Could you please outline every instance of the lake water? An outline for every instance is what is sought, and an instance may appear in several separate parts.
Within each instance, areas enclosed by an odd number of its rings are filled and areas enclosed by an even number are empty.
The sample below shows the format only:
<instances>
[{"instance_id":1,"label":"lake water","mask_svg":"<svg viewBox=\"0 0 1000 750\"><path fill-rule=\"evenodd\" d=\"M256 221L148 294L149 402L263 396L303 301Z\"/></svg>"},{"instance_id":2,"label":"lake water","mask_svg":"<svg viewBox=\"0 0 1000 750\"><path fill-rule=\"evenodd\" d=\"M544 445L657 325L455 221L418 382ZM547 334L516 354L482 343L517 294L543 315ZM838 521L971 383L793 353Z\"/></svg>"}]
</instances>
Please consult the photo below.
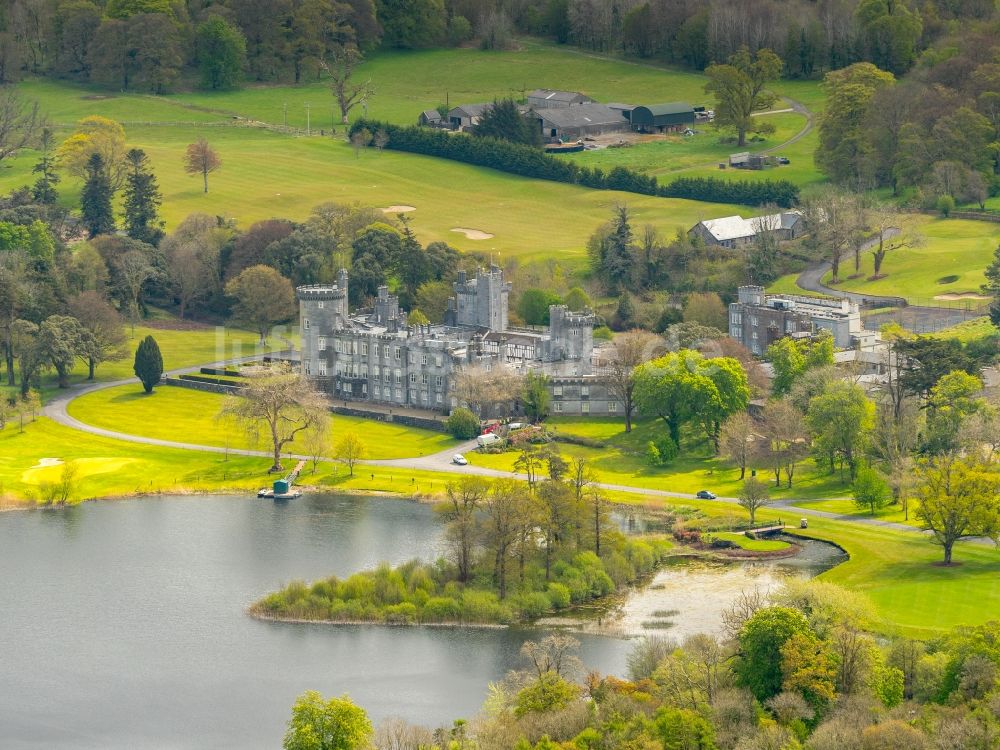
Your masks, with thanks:
<instances>
[{"instance_id":1,"label":"lake water","mask_svg":"<svg viewBox=\"0 0 1000 750\"><path fill-rule=\"evenodd\" d=\"M376 720L393 715L433 727L477 712L489 683L519 665L518 651L524 640L542 638L540 629L464 629L348 627L261 622L244 614L247 604L292 579L348 574L385 560L395 564L415 557L432 558L440 553L440 527L429 506L397 500L309 494L288 504L238 497L169 497L121 502L98 502L67 509L0 515L0 687L0 747L9 750L28 748L278 748L294 697L309 688L331 696L347 692ZM581 656L588 668L623 675L630 641L581 632Z\"/></svg>"}]
</instances>

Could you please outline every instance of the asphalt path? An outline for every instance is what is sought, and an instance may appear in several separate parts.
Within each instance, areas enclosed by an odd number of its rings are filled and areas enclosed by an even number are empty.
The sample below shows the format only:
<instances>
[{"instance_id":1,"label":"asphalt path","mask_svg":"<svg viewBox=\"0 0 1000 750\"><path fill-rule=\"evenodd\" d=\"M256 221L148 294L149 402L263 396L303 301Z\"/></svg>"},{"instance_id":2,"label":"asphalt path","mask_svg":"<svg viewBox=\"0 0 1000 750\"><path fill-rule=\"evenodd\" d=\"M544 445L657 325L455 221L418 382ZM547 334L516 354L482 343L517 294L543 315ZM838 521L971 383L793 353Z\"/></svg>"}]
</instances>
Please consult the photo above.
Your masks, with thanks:
<instances>
[{"instance_id":1,"label":"asphalt path","mask_svg":"<svg viewBox=\"0 0 1000 750\"><path fill-rule=\"evenodd\" d=\"M81 422L68 413L68 405L78 397L104 389L138 383L137 377L119 380L74 386L57 394L43 407L42 414L58 423L81 432L133 443L177 449L253 457L272 458L272 453L268 451L226 448L179 441L171 441L119 432ZM361 461L364 465L436 472L450 474L527 480L527 475L472 465L459 466L453 462L454 455L474 452L477 441L471 440L437 453L419 457ZM846 515L795 505L801 500L791 499L774 500L768 507L775 509L788 509L790 526L798 526L797 517L820 518L887 529L908 534L922 534L926 533L910 525L853 515ZM610 491L618 491L654 497L688 500L697 499L694 494L605 482L598 482L593 486ZM231 359L193 367L175 369L164 374L172 376L198 371L202 367L220 368L245 361ZM715 502L738 505L737 497L718 497ZM295 454L282 454L291 460L311 460L310 456ZM989 540L982 539L976 543L993 543ZM336 463L328 458L324 463Z\"/></svg>"}]
</instances>

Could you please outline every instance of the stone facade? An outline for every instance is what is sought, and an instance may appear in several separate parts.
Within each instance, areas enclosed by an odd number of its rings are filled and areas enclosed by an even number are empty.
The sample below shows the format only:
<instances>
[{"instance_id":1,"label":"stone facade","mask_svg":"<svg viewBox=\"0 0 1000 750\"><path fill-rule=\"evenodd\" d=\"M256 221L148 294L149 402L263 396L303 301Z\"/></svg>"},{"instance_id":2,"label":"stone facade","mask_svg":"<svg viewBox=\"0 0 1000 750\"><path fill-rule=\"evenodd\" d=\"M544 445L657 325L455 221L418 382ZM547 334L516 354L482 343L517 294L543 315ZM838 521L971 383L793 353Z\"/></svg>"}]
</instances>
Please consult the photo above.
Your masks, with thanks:
<instances>
[{"instance_id":1,"label":"stone facade","mask_svg":"<svg viewBox=\"0 0 1000 750\"><path fill-rule=\"evenodd\" d=\"M550 307L551 327L543 331L513 329L508 326L509 283L504 281L502 270L495 266L478 272L472 279L462 272L454 284L455 296L449 299L445 325L409 325L396 297L381 286L372 308L349 314L347 306L348 272L340 271L336 285L298 287L303 371L336 400L371 402L446 412L458 405L452 393L454 377L461 368L473 365L509 367L522 372L533 370L553 376L553 391L560 387L555 379L569 378L567 395L592 374L593 315L571 312L564 306ZM590 395L566 400L568 413L588 413L581 405ZM553 398L564 401L560 393Z\"/></svg>"},{"instance_id":2,"label":"stone facade","mask_svg":"<svg viewBox=\"0 0 1000 750\"><path fill-rule=\"evenodd\" d=\"M831 300L795 295L766 295L761 286L741 286L738 291L738 301L729 305L729 335L740 342L756 355L762 355L771 343L785 336L810 336L823 329L830 331L834 338L834 346L839 349L851 348L864 333L858 304L845 299Z\"/></svg>"}]
</instances>

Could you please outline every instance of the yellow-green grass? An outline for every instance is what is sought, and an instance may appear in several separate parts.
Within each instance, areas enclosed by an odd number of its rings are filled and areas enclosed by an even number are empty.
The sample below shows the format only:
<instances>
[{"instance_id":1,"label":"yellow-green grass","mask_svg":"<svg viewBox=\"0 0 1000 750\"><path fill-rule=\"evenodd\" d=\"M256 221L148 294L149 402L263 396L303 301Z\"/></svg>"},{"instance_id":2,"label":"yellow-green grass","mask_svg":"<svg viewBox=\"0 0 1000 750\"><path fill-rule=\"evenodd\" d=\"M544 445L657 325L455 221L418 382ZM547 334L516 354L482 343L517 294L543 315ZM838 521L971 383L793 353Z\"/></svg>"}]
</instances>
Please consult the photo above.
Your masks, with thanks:
<instances>
[{"instance_id":1,"label":"yellow-green grass","mask_svg":"<svg viewBox=\"0 0 1000 750\"><path fill-rule=\"evenodd\" d=\"M915 229L923 239L920 246L896 250L887 255L882 268L883 278L873 281L867 279L873 272L871 252L864 255L859 279L846 279L847 275L853 272L852 261L841 263L842 282L836 288L862 293L905 297L912 304L920 304L962 307L966 302L935 299L938 295L971 293L978 294L985 279L983 271L991 261L1000 239L1000 224L969 220L945 219L920 216L914 218ZM824 283L830 283L830 274L826 274ZM954 275L956 280L941 283Z\"/></svg>"},{"instance_id":2,"label":"yellow-green grass","mask_svg":"<svg viewBox=\"0 0 1000 750\"><path fill-rule=\"evenodd\" d=\"M952 338L966 342L998 334L997 327L992 324L989 317L984 316L969 320L931 334L939 338Z\"/></svg>"},{"instance_id":3,"label":"yellow-green grass","mask_svg":"<svg viewBox=\"0 0 1000 750\"><path fill-rule=\"evenodd\" d=\"M355 153L346 143L325 138L297 138L260 130L225 128L204 130L185 128L130 128L129 143L147 150L164 195L162 212L169 230L194 211L233 218L244 228L252 222L271 217L306 218L313 207L328 200L385 207L402 204L417 208L409 216L421 242L444 241L462 250L525 257L554 257L572 265L584 263L587 239L599 225L608 220L615 204L628 203L638 224L653 224L669 237L679 228L686 230L702 219L739 212L739 207L595 190L521 177L441 159L391 151ZM185 174L181 160L187 144L205 134L222 159L222 168L209 177L210 193L203 193L200 179ZM26 151L0 174L0 192L29 183L35 155ZM76 208L80 182L69 178L60 185L65 205ZM454 228L479 229L495 236L485 240L470 240Z\"/></svg>"},{"instance_id":4,"label":"yellow-green grass","mask_svg":"<svg viewBox=\"0 0 1000 750\"><path fill-rule=\"evenodd\" d=\"M713 532L710 536L723 540L731 542L742 549L750 551L765 552L771 552L786 549L790 546L788 542L776 539L751 539L744 534L739 532Z\"/></svg>"},{"instance_id":5,"label":"yellow-green grass","mask_svg":"<svg viewBox=\"0 0 1000 750\"><path fill-rule=\"evenodd\" d=\"M738 471L719 458L712 457L695 432L684 438L684 451L668 466L650 466L645 457L646 444L651 440L662 439L666 427L656 421L647 420L636 423L631 434L625 434L621 421L577 418L552 419L549 423L557 432L564 432L606 442L605 447L597 448L556 442L560 452L569 457L584 456L600 482L634 487L692 494L706 489L723 496L737 496L742 486ZM773 496L780 498L817 498L842 496L848 493L848 485L841 482L838 475L830 475L819 469L811 461L805 461L799 466L792 489L772 489ZM513 472L518 453L481 454L477 452L465 456L474 465Z\"/></svg>"},{"instance_id":6,"label":"yellow-green grass","mask_svg":"<svg viewBox=\"0 0 1000 750\"><path fill-rule=\"evenodd\" d=\"M43 459L76 462L77 477L69 499L73 502L94 498L161 492L201 491L257 488L265 479L270 460L231 456L227 462L221 455L147 446L83 434L40 416L36 421L28 423L22 433L14 423L0 431L0 496L39 499L40 484L58 482L63 470L61 464L44 465Z\"/></svg>"},{"instance_id":7,"label":"yellow-green grass","mask_svg":"<svg viewBox=\"0 0 1000 750\"><path fill-rule=\"evenodd\" d=\"M679 135L649 136L644 142L625 148L606 148L566 155L562 157L576 162L581 166L598 167L606 170L615 166L624 166L659 177L663 181L669 181L673 172L684 169L707 166L717 170L718 162L726 162L729 155L738 149L732 143L724 142L719 131L708 125L699 125L694 128L697 134L687 137ZM773 147L788 140L805 126L806 118L798 113L781 113L766 116L767 121L775 125L777 131L762 141L752 144L752 150L758 150ZM779 172L769 171L767 175L786 176L783 168ZM747 177L747 173L737 172L737 176ZM734 177L733 173L727 172L725 176Z\"/></svg>"},{"instance_id":8,"label":"yellow-green grass","mask_svg":"<svg viewBox=\"0 0 1000 750\"><path fill-rule=\"evenodd\" d=\"M140 384L103 389L80 397L71 402L68 408L70 415L84 423L126 434L215 447L268 450L269 442L253 443L229 421L218 418L224 396L173 386L161 386L149 395L144 394ZM335 414L332 423L331 444L347 432L354 432L366 446L366 458L385 459L423 456L446 450L458 442L445 433L408 427L392 423ZM286 446L285 453L309 453L300 440Z\"/></svg>"}]
</instances>

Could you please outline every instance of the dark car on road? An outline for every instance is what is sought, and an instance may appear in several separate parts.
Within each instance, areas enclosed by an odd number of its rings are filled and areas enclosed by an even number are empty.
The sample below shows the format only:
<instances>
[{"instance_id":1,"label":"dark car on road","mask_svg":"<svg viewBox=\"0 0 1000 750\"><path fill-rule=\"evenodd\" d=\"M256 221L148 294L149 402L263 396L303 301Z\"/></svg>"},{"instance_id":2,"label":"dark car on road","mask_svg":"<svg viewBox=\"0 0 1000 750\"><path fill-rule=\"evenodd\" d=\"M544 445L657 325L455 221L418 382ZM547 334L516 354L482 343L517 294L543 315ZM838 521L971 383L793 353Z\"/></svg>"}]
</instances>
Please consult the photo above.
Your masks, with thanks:
<instances>
[{"instance_id":1,"label":"dark car on road","mask_svg":"<svg viewBox=\"0 0 1000 750\"><path fill-rule=\"evenodd\" d=\"M713 500L717 498L715 494L710 491L706 490L702 490L697 492L696 496L698 499Z\"/></svg>"}]
</instances>

